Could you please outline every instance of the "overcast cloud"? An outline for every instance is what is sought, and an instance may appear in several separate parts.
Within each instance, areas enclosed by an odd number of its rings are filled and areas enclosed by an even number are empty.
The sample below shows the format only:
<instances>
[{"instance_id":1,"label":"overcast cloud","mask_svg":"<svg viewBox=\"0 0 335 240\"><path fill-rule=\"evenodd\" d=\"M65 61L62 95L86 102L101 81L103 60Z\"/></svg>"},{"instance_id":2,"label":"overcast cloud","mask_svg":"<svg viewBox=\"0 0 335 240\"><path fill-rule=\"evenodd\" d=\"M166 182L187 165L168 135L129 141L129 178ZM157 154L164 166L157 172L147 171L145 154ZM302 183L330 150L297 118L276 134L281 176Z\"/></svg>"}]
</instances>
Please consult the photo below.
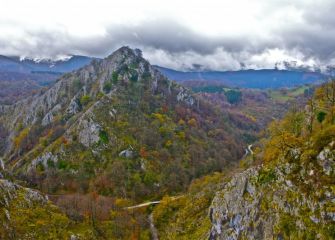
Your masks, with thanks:
<instances>
[{"instance_id":1,"label":"overcast cloud","mask_svg":"<svg viewBox=\"0 0 335 240\"><path fill-rule=\"evenodd\" d=\"M235 70L243 68L273 68L278 61L296 61L298 65L335 65L335 1L327 0L281 0L257 0L251 1L243 0L225 1L221 0L189 1L172 0L168 1L146 0L142 1L128 0L119 1L97 0L93 1L65 0L29 0L25 1L13 0L0 0L0 55L16 55L39 58L43 57L58 58L68 54L78 54L102 57L106 56L116 49L124 45L142 49L145 57L154 64L177 69L192 69L197 68L219 70Z\"/></svg>"}]
</instances>

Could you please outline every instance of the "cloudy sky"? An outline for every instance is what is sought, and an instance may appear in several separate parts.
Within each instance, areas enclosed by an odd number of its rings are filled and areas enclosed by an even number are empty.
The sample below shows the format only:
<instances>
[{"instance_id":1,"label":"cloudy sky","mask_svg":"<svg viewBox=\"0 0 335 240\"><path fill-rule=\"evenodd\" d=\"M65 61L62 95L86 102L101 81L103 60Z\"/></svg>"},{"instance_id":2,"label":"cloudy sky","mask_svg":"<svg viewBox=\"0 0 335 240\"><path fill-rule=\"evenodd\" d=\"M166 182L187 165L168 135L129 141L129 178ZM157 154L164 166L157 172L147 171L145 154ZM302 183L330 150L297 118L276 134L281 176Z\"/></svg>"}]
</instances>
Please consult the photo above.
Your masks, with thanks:
<instances>
[{"instance_id":1,"label":"cloudy sky","mask_svg":"<svg viewBox=\"0 0 335 240\"><path fill-rule=\"evenodd\" d=\"M114 50L124 45L142 49L145 57L155 64L178 69L190 69L198 68L218 70L235 70L243 68L272 68L277 62L294 61L299 65L326 65L335 64L335 0L194 0L190 1L174 0L60 0L0 0L0 55L17 55L35 58L58 58L70 54L77 54L101 57L107 56Z\"/></svg>"}]
</instances>

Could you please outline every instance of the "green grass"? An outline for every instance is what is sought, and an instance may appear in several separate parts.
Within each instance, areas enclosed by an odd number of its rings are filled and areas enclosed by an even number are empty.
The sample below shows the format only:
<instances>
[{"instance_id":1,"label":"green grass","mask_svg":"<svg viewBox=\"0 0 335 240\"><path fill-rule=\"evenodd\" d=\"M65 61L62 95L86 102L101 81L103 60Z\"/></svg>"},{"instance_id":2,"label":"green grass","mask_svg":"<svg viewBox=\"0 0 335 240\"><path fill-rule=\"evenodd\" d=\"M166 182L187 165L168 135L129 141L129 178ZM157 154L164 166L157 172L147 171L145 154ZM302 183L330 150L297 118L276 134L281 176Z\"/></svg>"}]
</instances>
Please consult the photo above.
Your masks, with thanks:
<instances>
[{"instance_id":1,"label":"green grass","mask_svg":"<svg viewBox=\"0 0 335 240\"><path fill-rule=\"evenodd\" d=\"M276 101L281 102L286 102L290 100L292 100L300 95L303 95L305 90L309 89L311 87L307 86L302 86L300 87L287 89L285 90L269 90L268 93L271 98Z\"/></svg>"}]
</instances>

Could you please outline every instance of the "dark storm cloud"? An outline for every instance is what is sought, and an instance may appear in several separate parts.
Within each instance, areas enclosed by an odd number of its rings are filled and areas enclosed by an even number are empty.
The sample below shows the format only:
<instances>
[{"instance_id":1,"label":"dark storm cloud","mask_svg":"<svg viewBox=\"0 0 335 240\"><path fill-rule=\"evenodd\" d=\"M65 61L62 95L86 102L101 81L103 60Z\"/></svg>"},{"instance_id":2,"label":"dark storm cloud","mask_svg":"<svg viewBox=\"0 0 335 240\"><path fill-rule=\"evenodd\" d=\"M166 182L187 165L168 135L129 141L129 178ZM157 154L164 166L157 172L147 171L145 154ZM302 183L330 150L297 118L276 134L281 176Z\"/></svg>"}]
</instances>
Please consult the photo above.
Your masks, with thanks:
<instances>
[{"instance_id":1,"label":"dark storm cloud","mask_svg":"<svg viewBox=\"0 0 335 240\"><path fill-rule=\"evenodd\" d=\"M140 24L131 26L119 25L114 25L107 27L105 36L81 38L72 36L65 31L60 32L43 30L35 31L27 31L22 34L26 37L19 39L15 39L15 44L10 44L10 48L32 55L36 52L39 55L49 55L54 56L55 54L76 53L80 52L92 55L105 55L107 52L123 45L127 45L160 49L172 53L179 53L191 51L201 54L211 54L219 47L223 47L230 52L236 52L246 50L252 52L258 52L265 48L261 41L255 37L242 36L233 38L228 35L219 37L209 37L195 32L183 25L173 21L165 20L164 21L144 22ZM6 45L8 40L0 37L0 44ZM276 46L269 42L268 46ZM258 42L257 46L251 42Z\"/></svg>"},{"instance_id":2,"label":"dark storm cloud","mask_svg":"<svg viewBox=\"0 0 335 240\"><path fill-rule=\"evenodd\" d=\"M242 43L228 37L212 38L199 34L176 22L165 20L167 21L157 21L144 23L138 26L126 27L118 26L120 27L110 27L108 30L108 37L117 41L122 41L153 48L162 49L173 53L177 53L191 51L197 52L201 54L211 54L218 47L223 45L230 51L235 51L243 47Z\"/></svg>"},{"instance_id":3,"label":"dark storm cloud","mask_svg":"<svg viewBox=\"0 0 335 240\"><path fill-rule=\"evenodd\" d=\"M98 55L102 55L106 54L106 50L111 51L122 45L129 45L144 48L150 48L163 50L171 54L180 54L186 52L194 52L203 55L209 55L214 53L218 48L222 48L226 51L232 54L238 54L244 52L251 54L260 54L269 49L277 48L289 51L296 50L304 54L305 58L315 57L324 62L334 58L335 42L335 17L331 17L325 14L312 15L309 13L304 15L305 23L297 26L288 24L283 28L272 31L270 36L264 38L254 35L242 35L233 37L229 35L217 37L211 37L197 33L179 23L171 21L146 22L139 25L129 26L111 26L107 28L105 37L88 40L76 40L74 46L78 51L83 50L89 54ZM87 41L91 41L94 44L87 46Z\"/></svg>"},{"instance_id":4,"label":"dark storm cloud","mask_svg":"<svg viewBox=\"0 0 335 240\"><path fill-rule=\"evenodd\" d=\"M175 58L178 65L182 61L191 61L185 65L191 67L205 64L208 69L212 65L218 67L229 67L229 62L222 66L209 57L219 58L215 61L220 61L224 58L231 59L235 67L242 66L244 62L254 56L261 55L272 49L280 49L285 51L289 54L298 54L302 60L314 59L317 63L326 64L335 59L335 5L335 1L325 1L319 9L317 3L303 8L303 1L292 6L301 11L301 20L295 23L287 22L283 18L281 26L270 26L264 30L264 34L251 33L225 34L215 37L196 32L181 23L167 19L151 21L146 21L132 25L111 25L106 27L104 35L93 37L77 37L70 34L65 29L51 30L41 29L37 31L25 31L18 37L9 40L0 36L0 50L5 54L9 53L34 57L53 57L68 54L82 54L102 57L107 55L122 45L143 48L145 55L150 56L161 65L166 61L169 67ZM269 13L279 5L269 4L266 9ZM290 4L291 0L285 3ZM220 28L220 33L224 32Z\"/></svg>"}]
</instances>

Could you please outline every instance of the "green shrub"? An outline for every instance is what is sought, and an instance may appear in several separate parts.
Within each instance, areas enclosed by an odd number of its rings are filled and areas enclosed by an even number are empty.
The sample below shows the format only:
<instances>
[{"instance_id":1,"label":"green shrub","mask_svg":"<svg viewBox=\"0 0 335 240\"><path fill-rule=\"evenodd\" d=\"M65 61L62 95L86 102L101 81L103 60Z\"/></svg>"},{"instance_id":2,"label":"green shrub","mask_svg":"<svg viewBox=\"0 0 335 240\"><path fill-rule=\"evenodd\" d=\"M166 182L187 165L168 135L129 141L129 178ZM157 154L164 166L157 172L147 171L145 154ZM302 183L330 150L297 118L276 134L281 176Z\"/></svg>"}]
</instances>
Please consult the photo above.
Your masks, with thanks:
<instances>
[{"instance_id":1,"label":"green shrub","mask_svg":"<svg viewBox=\"0 0 335 240\"><path fill-rule=\"evenodd\" d=\"M101 143L106 144L110 141L109 140L108 133L106 131L102 130L99 132L100 141Z\"/></svg>"},{"instance_id":2,"label":"green shrub","mask_svg":"<svg viewBox=\"0 0 335 240\"><path fill-rule=\"evenodd\" d=\"M317 118L318 122L321 123L323 122L327 114L325 112L321 111L319 113L318 111Z\"/></svg>"},{"instance_id":3,"label":"green shrub","mask_svg":"<svg viewBox=\"0 0 335 240\"><path fill-rule=\"evenodd\" d=\"M97 94L97 98L100 99L104 96L104 93L100 92Z\"/></svg>"},{"instance_id":4,"label":"green shrub","mask_svg":"<svg viewBox=\"0 0 335 240\"><path fill-rule=\"evenodd\" d=\"M61 161L58 161L57 167L59 168L57 169L66 169L68 165L69 164L65 161L63 160L59 160Z\"/></svg>"},{"instance_id":5,"label":"green shrub","mask_svg":"<svg viewBox=\"0 0 335 240\"><path fill-rule=\"evenodd\" d=\"M266 184L275 180L276 180L276 176L275 171L274 169L266 170L268 169L262 169L259 174L258 179L258 183L262 184Z\"/></svg>"},{"instance_id":6,"label":"green shrub","mask_svg":"<svg viewBox=\"0 0 335 240\"><path fill-rule=\"evenodd\" d=\"M333 125L332 125L320 131L315 135L314 140L314 148L318 151L322 150L325 146L329 144L335 137L335 126Z\"/></svg>"},{"instance_id":7,"label":"green shrub","mask_svg":"<svg viewBox=\"0 0 335 240\"><path fill-rule=\"evenodd\" d=\"M45 168L44 166L41 162L37 164L36 169L38 172L42 172L46 169Z\"/></svg>"},{"instance_id":8,"label":"green shrub","mask_svg":"<svg viewBox=\"0 0 335 240\"><path fill-rule=\"evenodd\" d=\"M55 166L54 161L53 161L49 159L47 162L47 166L50 168L54 168Z\"/></svg>"},{"instance_id":9,"label":"green shrub","mask_svg":"<svg viewBox=\"0 0 335 240\"><path fill-rule=\"evenodd\" d=\"M227 90L229 91L224 91L224 93L226 97L228 102L232 104L236 104L240 102L242 98L242 94L241 91L237 90Z\"/></svg>"},{"instance_id":10,"label":"green shrub","mask_svg":"<svg viewBox=\"0 0 335 240\"><path fill-rule=\"evenodd\" d=\"M88 95L83 95L80 100L80 103L84 106L88 104L90 100L90 96Z\"/></svg>"},{"instance_id":11,"label":"green shrub","mask_svg":"<svg viewBox=\"0 0 335 240\"><path fill-rule=\"evenodd\" d=\"M118 81L118 73L114 71L113 70L112 77L112 81L115 85Z\"/></svg>"},{"instance_id":12,"label":"green shrub","mask_svg":"<svg viewBox=\"0 0 335 240\"><path fill-rule=\"evenodd\" d=\"M103 88L103 89L105 93L109 93L111 91L112 87L112 83L108 81L109 82L105 82Z\"/></svg>"},{"instance_id":13,"label":"green shrub","mask_svg":"<svg viewBox=\"0 0 335 240\"><path fill-rule=\"evenodd\" d=\"M138 78L138 74L137 71L134 70L130 70L130 75L131 73L130 80L130 81L135 82L137 82Z\"/></svg>"}]
</instances>

